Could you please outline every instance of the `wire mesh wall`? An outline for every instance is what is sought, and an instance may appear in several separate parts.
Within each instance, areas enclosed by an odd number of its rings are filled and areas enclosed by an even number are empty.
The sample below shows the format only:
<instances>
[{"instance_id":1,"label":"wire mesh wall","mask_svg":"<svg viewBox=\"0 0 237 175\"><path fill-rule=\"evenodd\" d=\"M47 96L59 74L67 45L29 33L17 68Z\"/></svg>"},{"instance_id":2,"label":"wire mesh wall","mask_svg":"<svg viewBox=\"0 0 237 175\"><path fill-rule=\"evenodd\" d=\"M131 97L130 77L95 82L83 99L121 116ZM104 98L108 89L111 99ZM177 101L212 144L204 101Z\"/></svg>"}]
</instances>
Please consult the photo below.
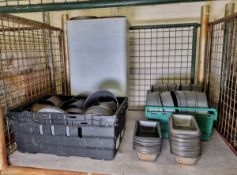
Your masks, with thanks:
<instances>
[{"instance_id":1,"label":"wire mesh wall","mask_svg":"<svg viewBox=\"0 0 237 175\"><path fill-rule=\"evenodd\" d=\"M4 114L10 109L29 101L51 93L62 93L63 91L62 85L63 79L63 64L61 42L61 29L53 28L43 24L20 18L8 15L2 15L1 13L0 18L0 95L1 106ZM11 145L14 141L13 135L9 121L5 117L5 128L6 142L11 151Z\"/></svg>"},{"instance_id":2,"label":"wire mesh wall","mask_svg":"<svg viewBox=\"0 0 237 175\"><path fill-rule=\"evenodd\" d=\"M0 0L0 6L15 6L28 5L41 4L45 4L60 3L75 2L79 2L79 0Z\"/></svg>"},{"instance_id":3,"label":"wire mesh wall","mask_svg":"<svg viewBox=\"0 0 237 175\"><path fill-rule=\"evenodd\" d=\"M209 98L208 96L210 104L215 107L218 108L220 95L220 90L222 65L223 50L224 44L223 46L224 36L224 29L223 31L224 22L221 22L209 27L209 32L210 32L208 40L208 57L212 57L211 58L207 60L210 60L209 65L210 63L210 70L209 70L211 79L207 80L208 82L209 80L209 88L208 86L209 94L208 92Z\"/></svg>"},{"instance_id":4,"label":"wire mesh wall","mask_svg":"<svg viewBox=\"0 0 237 175\"><path fill-rule=\"evenodd\" d=\"M196 44L197 30L198 24L175 24L173 25L143 26L131 27L129 39L130 41L130 64L129 91L130 109L141 109L145 104L146 93L151 87L151 85L168 83L171 84L190 84L194 82L195 68Z\"/></svg>"},{"instance_id":5,"label":"wire mesh wall","mask_svg":"<svg viewBox=\"0 0 237 175\"><path fill-rule=\"evenodd\" d=\"M218 108L219 118L216 125L217 130L222 134L233 150L237 153L237 13L235 16L219 20L210 24L209 29L209 41L208 60L210 60L209 74L208 91L210 101L212 105Z\"/></svg>"}]
</instances>

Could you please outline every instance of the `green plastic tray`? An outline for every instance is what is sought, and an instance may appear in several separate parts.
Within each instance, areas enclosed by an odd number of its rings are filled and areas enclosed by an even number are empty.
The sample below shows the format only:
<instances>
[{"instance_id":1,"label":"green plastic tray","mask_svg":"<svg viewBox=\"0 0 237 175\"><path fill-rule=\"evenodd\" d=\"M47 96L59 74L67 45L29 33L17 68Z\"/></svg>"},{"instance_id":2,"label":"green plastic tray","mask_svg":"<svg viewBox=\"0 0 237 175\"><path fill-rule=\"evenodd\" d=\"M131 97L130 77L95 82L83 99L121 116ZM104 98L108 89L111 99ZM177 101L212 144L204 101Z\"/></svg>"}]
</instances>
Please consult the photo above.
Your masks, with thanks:
<instances>
[{"instance_id":1,"label":"green plastic tray","mask_svg":"<svg viewBox=\"0 0 237 175\"><path fill-rule=\"evenodd\" d=\"M145 117L151 120L157 120L160 122L162 135L163 138L168 138L169 132L168 134L169 129L168 122L170 117L174 114L187 114L194 115L201 131L202 135L201 134L201 139L204 141L209 141L213 132L214 121L218 120L217 119L217 110L214 108L192 108L174 107L170 107L150 106L145 106ZM167 109L172 109L176 111L188 111L186 112L165 112L162 110L169 110ZM207 113L205 114L200 114L195 112L197 111L207 111Z\"/></svg>"}]
</instances>

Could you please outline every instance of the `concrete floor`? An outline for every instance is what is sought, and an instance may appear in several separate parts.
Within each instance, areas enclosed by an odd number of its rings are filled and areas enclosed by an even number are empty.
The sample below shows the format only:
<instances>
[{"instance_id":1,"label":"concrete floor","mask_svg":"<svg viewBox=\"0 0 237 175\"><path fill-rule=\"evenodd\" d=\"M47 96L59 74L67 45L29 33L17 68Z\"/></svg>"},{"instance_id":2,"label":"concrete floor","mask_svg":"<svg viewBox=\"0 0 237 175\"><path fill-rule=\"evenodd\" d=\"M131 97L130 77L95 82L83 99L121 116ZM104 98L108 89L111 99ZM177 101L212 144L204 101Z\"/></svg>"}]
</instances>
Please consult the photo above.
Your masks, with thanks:
<instances>
[{"instance_id":1,"label":"concrete floor","mask_svg":"<svg viewBox=\"0 0 237 175\"><path fill-rule=\"evenodd\" d=\"M176 164L174 157L169 151L169 145L167 140L164 140L161 153L155 162L147 162L138 160L135 152L132 148L132 140L134 124L137 119L144 119L144 112L139 112L129 111L127 114L126 128L125 135L123 139L118 152L114 160L110 161L92 160L94 159L79 157L62 157L54 155L40 154L31 154L16 152L9 157L12 164L22 166L27 166L43 168L58 169L91 172L107 173L111 174L120 175L186 175L237 175L237 158L227 146L217 132L214 133L210 142L202 142L202 155L198 162L195 166L180 165Z\"/></svg>"}]
</instances>

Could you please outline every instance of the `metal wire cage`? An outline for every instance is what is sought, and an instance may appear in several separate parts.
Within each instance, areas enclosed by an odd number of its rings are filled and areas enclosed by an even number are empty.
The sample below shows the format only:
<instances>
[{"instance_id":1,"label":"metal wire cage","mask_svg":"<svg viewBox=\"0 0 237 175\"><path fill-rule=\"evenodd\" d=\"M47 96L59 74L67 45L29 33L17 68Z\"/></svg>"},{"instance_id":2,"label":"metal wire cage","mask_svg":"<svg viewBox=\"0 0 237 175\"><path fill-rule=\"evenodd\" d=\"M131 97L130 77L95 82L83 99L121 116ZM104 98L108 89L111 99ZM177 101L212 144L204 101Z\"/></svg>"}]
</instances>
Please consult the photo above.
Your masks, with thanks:
<instances>
[{"instance_id":1,"label":"metal wire cage","mask_svg":"<svg viewBox=\"0 0 237 175\"><path fill-rule=\"evenodd\" d=\"M209 36L208 45L207 59L210 64L209 68L209 77L206 85L209 97L209 102L218 109L219 115L218 120L216 124L216 128L225 139L234 152L237 153L237 13L233 16L229 17L218 20L210 23L208 33Z\"/></svg>"},{"instance_id":2,"label":"metal wire cage","mask_svg":"<svg viewBox=\"0 0 237 175\"><path fill-rule=\"evenodd\" d=\"M195 24L173 24L167 25L145 26L138 26L130 27L129 37L130 43L130 59L129 66L130 64L129 87L129 101L130 109L143 109L146 99L146 93L151 87L151 85L162 84L189 84L194 83L195 69L196 45L196 41L198 24L194 23Z\"/></svg>"},{"instance_id":3,"label":"metal wire cage","mask_svg":"<svg viewBox=\"0 0 237 175\"><path fill-rule=\"evenodd\" d=\"M0 17L0 91L0 98L3 114L6 114L8 110L28 101L41 97L48 94L59 94L63 93L64 64L61 43L61 39L62 31L57 28L51 27L45 24L9 15L5 15L1 14ZM11 125L5 116L5 133L7 146L12 150L11 146L14 141L14 137L12 132Z\"/></svg>"}]
</instances>

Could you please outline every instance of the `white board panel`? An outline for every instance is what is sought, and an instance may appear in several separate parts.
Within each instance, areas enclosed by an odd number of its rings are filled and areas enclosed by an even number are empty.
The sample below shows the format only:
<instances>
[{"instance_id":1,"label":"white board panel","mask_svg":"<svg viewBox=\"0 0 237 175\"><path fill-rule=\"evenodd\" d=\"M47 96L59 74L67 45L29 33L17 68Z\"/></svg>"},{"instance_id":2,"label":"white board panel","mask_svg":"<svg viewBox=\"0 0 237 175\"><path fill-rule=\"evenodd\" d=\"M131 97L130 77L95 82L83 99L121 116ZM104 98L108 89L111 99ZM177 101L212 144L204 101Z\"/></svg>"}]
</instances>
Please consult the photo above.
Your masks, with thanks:
<instances>
[{"instance_id":1,"label":"white board panel","mask_svg":"<svg viewBox=\"0 0 237 175\"><path fill-rule=\"evenodd\" d=\"M67 24L68 44L69 50L70 74L71 92L73 96L83 92L90 92L101 89L107 89L112 91L115 95L120 96L127 96L127 64L128 60L127 35L127 23L126 18L103 18L97 19L75 20L68 21Z\"/></svg>"}]
</instances>

